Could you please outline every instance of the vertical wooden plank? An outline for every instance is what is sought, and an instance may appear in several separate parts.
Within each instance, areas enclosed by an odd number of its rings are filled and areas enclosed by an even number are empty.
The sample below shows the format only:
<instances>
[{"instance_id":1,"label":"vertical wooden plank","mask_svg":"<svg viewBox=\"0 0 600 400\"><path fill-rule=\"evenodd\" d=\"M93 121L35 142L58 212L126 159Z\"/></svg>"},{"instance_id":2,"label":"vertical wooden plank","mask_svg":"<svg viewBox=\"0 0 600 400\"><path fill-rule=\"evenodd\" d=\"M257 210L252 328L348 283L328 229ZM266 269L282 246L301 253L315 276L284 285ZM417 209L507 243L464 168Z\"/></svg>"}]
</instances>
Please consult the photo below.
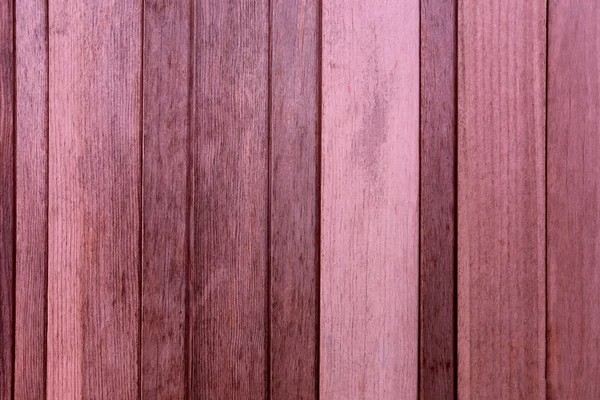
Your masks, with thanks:
<instances>
[{"instance_id":1,"label":"vertical wooden plank","mask_svg":"<svg viewBox=\"0 0 600 400\"><path fill-rule=\"evenodd\" d=\"M186 326L187 244L186 236L187 196L187 165L189 121L190 37L191 3L184 1L146 1L144 9L144 91L143 116L144 120L143 175L143 239L141 368L142 394L144 398L185 398Z\"/></svg>"},{"instance_id":2,"label":"vertical wooden plank","mask_svg":"<svg viewBox=\"0 0 600 400\"><path fill-rule=\"evenodd\" d=\"M225 2L218 0L194 2L192 124L190 154L191 171L190 244L190 316L191 396L199 399L262 398L267 395L267 356L268 172L268 0Z\"/></svg>"},{"instance_id":3,"label":"vertical wooden plank","mask_svg":"<svg viewBox=\"0 0 600 400\"><path fill-rule=\"evenodd\" d=\"M102 2L91 0L52 0L49 9L49 131L49 247L48 284L48 371L47 394L49 398L108 398L131 399L139 396L138 370L140 234L140 149L141 1L117 0Z\"/></svg>"},{"instance_id":4,"label":"vertical wooden plank","mask_svg":"<svg viewBox=\"0 0 600 400\"><path fill-rule=\"evenodd\" d=\"M600 251L598 245L600 236L600 3L569 1L551 1L549 5L548 68L548 291L548 357L547 361L548 395L550 399L585 399L600 398L600 360L598 356L600 345Z\"/></svg>"},{"instance_id":5,"label":"vertical wooden plank","mask_svg":"<svg viewBox=\"0 0 600 400\"><path fill-rule=\"evenodd\" d=\"M45 399L46 355L46 313L47 251L48 143L48 61L47 10L45 1L16 2L16 74L17 78L16 115L17 154L16 179L16 265L15 390L15 399Z\"/></svg>"},{"instance_id":6,"label":"vertical wooden plank","mask_svg":"<svg viewBox=\"0 0 600 400\"><path fill-rule=\"evenodd\" d=\"M435 1L431 0L421 0L421 82L420 200L420 375L419 399L452 399L455 395L455 347L456 343L455 328L456 311L455 307L456 207L455 203L456 161L456 0Z\"/></svg>"},{"instance_id":7,"label":"vertical wooden plank","mask_svg":"<svg viewBox=\"0 0 600 400\"><path fill-rule=\"evenodd\" d=\"M404 398L416 398L418 362L418 228L419 149L419 0L408 0L399 2L331 0L323 3L322 183L321 270L320 396L325 399L397 399L400 393Z\"/></svg>"},{"instance_id":8,"label":"vertical wooden plank","mask_svg":"<svg viewBox=\"0 0 600 400\"><path fill-rule=\"evenodd\" d=\"M459 399L545 398L545 94L546 2L542 0L524 2L519 0L497 1L487 4L473 0L459 0L458 162L458 313L459 320L458 345Z\"/></svg>"},{"instance_id":9,"label":"vertical wooden plank","mask_svg":"<svg viewBox=\"0 0 600 400\"><path fill-rule=\"evenodd\" d=\"M14 332L14 241L15 237L14 220L15 207L14 200L14 101L14 36L13 32L14 10L14 4L12 0L0 2L0 185L1 189L0 194L0 398L9 399L12 395Z\"/></svg>"},{"instance_id":10,"label":"vertical wooden plank","mask_svg":"<svg viewBox=\"0 0 600 400\"><path fill-rule=\"evenodd\" d=\"M319 3L315 0L276 0L272 2L271 27L271 166L270 220L271 266L271 349L271 399L318 399L318 256L318 169L319 123L318 97L319 89Z\"/></svg>"}]
</instances>

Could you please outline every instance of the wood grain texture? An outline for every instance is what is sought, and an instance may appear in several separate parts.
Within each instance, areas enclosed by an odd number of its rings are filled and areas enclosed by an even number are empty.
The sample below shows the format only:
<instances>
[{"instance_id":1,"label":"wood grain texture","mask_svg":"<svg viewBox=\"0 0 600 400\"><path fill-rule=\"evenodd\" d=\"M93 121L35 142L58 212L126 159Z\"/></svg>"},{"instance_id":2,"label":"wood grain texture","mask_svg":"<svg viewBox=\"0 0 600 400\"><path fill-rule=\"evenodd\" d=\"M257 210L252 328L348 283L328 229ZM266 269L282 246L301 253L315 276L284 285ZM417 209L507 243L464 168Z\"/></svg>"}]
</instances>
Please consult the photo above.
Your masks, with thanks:
<instances>
[{"instance_id":1,"label":"wood grain texture","mask_svg":"<svg viewBox=\"0 0 600 400\"><path fill-rule=\"evenodd\" d=\"M49 398L98 398L133 399L139 396L138 370L140 235L140 185L141 37L142 1L116 0L98 2L91 0L53 0L49 8L49 238L48 291L48 370L47 394Z\"/></svg>"},{"instance_id":2,"label":"wood grain texture","mask_svg":"<svg viewBox=\"0 0 600 400\"><path fill-rule=\"evenodd\" d=\"M431 0L421 0L421 92L420 129L421 133L420 154L420 321L419 399L452 399L455 395L455 374L456 370L455 349L456 342L455 327L456 311L455 307L456 207L455 203L456 165L456 14L456 0L435 1Z\"/></svg>"},{"instance_id":3,"label":"wood grain texture","mask_svg":"<svg viewBox=\"0 0 600 400\"><path fill-rule=\"evenodd\" d=\"M14 144L14 88L14 31L14 4L12 0L0 2L0 185L1 189L0 194L0 399L9 399L12 395L13 365L14 333L14 245L15 234L14 169L15 162L14 155L15 151Z\"/></svg>"},{"instance_id":4,"label":"wood grain texture","mask_svg":"<svg viewBox=\"0 0 600 400\"><path fill-rule=\"evenodd\" d=\"M268 1L224 1L213 0L194 2L192 114L190 157L191 170L190 245L190 355L191 397L201 399L264 398L268 392L267 378L268 248L268 27L269 19Z\"/></svg>"},{"instance_id":5,"label":"wood grain texture","mask_svg":"<svg viewBox=\"0 0 600 400\"><path fill-rule=\"evenodd\" d=\"M45 1L38 0L16 3L16 131L16 250L15 375L14 397L20 399L45 399L46 355L46 323L47 253L48 225L47 221L48 191L48 49L47 9Z\"/></svg>"},{"instance_id":6,"label":"wood grain texture","mask_svg":"<svg viewBox=\"0 0 600 400\"><path fill-rule=\"evenodd\" d=\"M545 87L546 9L544 0L524 2L519 0L497 1L487 4L472 0L459 0L458 55L458 289L458 389L460 399L545 399Z\"/></svg>"},{"instance_id":7,"label":"wood grain texture","mask_svg":"<svg viewBox=\"0 0 600 400\"><path fill-rule=\"evenodd\" d=\"M549 1L548 40L548 207L548 351L547 368L548 399L589 399L600 398L600 360L598 356L600 349L600 251L598 244L600 236L600 4L596 2Z\"/></svg>"},{"instance_id":8,"label":"wood grain texture","mask_svg":"<svg viewBox=\"0 0 600 400\"><path fill-rule=\"evenodd\" d=\"M146 1L144 8L144 95L143 114L144 122L143 173L143 244L141 361L142 393L144 398L167 399L184 398L186 389L186 316L187 248L186 226L187 210L187 170L189 119L190 37L191 3L184 1Z\"/></svg>"},{"instance_id":9,"label":"wood grain texture","mask_svg":"<svg viewBox=\"0 0 600 400\"><path fill-rule=\"evenodd\" d=\"M405 398L416 398L418 362L418 274L419 108L419 0L409 0L400 2L331 0L323 3L323 51L322 134L321 265L320 396L324 399L397 399L400 393Z\"/></svg>"},{"instance_id":10,"label":"wood grain texture","mask_svg":"<svg viewBox=\"0 0 600 400\"><path fill-rule=\"evenodd\" d=\"M271 272L270 315L271 399L318 399L318 235L318 169L319 123L318 97L319 89L319 39L318 0L276 0L272 2L271 41L271 173L270 214Z\"/></svg>"}]
</instances>

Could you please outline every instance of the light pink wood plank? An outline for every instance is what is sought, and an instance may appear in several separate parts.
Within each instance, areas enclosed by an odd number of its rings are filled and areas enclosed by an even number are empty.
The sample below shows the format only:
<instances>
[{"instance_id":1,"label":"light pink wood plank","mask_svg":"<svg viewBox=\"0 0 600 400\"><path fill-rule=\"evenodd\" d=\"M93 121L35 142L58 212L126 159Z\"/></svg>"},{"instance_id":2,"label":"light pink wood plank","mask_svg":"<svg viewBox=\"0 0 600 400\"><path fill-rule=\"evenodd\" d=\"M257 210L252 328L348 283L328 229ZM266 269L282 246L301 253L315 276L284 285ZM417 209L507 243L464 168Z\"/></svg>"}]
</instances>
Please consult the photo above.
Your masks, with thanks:
<instances>
[{"instance_id":1,"label":"light pink wood plank","mask_svg":"<svg viewBox=\"0 0 600 400\"><path fill-rule=\"evenodd\" d=\"M47 258L48 138L48 39L46 2L42 0L16 2L16 57L17 95L16 134L17 138L16 168L17 174L16 211L17 215L16 272L15 384L14 397L20 399L43 399L45 395L46 359L46 314Z\"/></svg>"},{"instance_id":2,"label":"light pink wood plank","mask_svg":"<svg viewBox=\"0 0 600 400\"><path fill-rule=\"evenodd\" d=\"M419 180L419 0L408 0L397 2L331 0L323 3L322 118L321 280L320 397L324 399L379 399L416 398L418 362L418 202Z\"/></svg>"},{"instance_id":3,"label":"light pink wood plank","mask_svg":"<svg viewBox=\"0 0 600 400\"><path fill-rule=\"evenodd\" d=\"M139 397L139 309L141 145L141 41L142 1L120 0L100 1L90 0L52 0L49 6L49 174L48 365L47 396L52 399L86 398L132 399Z\"/></svg>"},{"instance_id":4,"label":"light pink wood plank","mask_svg":"<svg viewBox=\"0 0 600 400\"><path fill-rule=\"evenodd\" d=\"M548 350L547 369L548 399L596 399L600 398L600 227L600 4L596 1L579 1L567 0L549 2L548 41L548 269Z\"/></svg>"},{"instance_id":5,"label":"light pink wood plank","mask_svg":"<svg viewBox=\"0 0 600 400\"><path fill-rule=\"evenodd\" d=\"M546 9L544 0L523 1L515 0L484 2L473 0L459 0L458 133L458 346L459 399L545 399L545 87Z\"/></svg>"}]
</instances>

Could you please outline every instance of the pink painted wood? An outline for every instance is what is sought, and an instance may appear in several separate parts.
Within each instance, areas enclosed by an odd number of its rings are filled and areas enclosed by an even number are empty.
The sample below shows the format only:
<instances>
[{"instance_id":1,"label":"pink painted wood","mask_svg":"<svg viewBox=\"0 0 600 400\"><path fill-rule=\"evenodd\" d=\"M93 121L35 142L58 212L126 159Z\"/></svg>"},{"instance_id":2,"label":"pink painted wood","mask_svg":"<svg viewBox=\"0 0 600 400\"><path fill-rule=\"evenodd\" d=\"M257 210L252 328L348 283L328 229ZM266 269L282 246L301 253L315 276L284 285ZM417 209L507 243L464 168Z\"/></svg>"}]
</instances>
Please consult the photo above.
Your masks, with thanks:
<instances>
[{"instance_id":1,"label":"pink painted wood","mask_svg":"<svg viewBox=\"0 0 600 400\"><path fill-rule=\"evenodd\" d=\"M458 16L458 319L458 393L460 399L545 399L545 147L545 89L546 9L544 0L527 1L511 0L487 4L473 0L459 0Z\"/></svg>"},{"instance_id":2,"label":"pink painted wood","mask_svg":"<svg viewBox=\"0 0 600 400\"><path fill-rule=\"evenodd\" d=\"M139 340L141 164L141 40L142 0L116 0L102 3L92 0L52 0L49 9L49 152L48 341L47 397L52 398L100 398L131 399L139 397Z\"/></svg>"},{"instance_id":3,"label":"pink painted wood","mask_svg":"<svg viewBox=\"0 0 600 400\"><path fill-rule=\"evenodd\" d=\"M548 263L548 348L547 371L548 399L600 399L600 361L598 355L600 345L600 223L600 3L591 1L587 2L569 0L549 2L548 41Z\"/></svg>"},{"instance_id":4,"label":"pink painted wood","mask_svg":"<svg viewBox=\"0 0 600 400\"><path fill-rule=\"evenodd\" d=\"M187 277L189 268L187 231L189 130L190 68L191 7L188 1L171 0L159 2L146 2L144 8L143 131L143 169L142 178L143 202L141 338L141 390L143 398L172 399L185 399L187 386L186 373L188 356L187 347Z\"/></svg>"},{"instance_id":5,"label":"pink painted wood","mask_svg":"<svg viewBox=\"0 0 600 400\"><path fill-rule=\"evenodd\" d=\"M318 105L319 85L319 2L315 0L274 0L271 4L271 88L270 133L271 139L270 246L270 266L271 270L270 289L270 377L271 399L318 399L318 267L319 263L318 234L318 187L319 109Z\"/></svg>"},{"instance_id":6,"label":"pink painted wood","mask_svg":"<svg viewBox=\"0 0 600 400\"><path fill-rule=\"evenodd\" d=\"M46 2L41 0L16 3L16 151L16 276L15 297L16 301L15 324L15 378L14 397L20 399L44 399L46 392L46 351L47 261L48 225L47 221L48 199L48 39Z\"/></svg>"},{"instance_id":7,"label":"pink painted wood","mask_svg":"<svg viewBox=\"0 0 600 400\"><path fill-rule=\"evenodd\" d=\"M326 399L379 399L416 398L418 362L418 203L419 181L419 2L415 0L399 2L374 1L370 2L333 0L323 3L322 118L321 276L320 397Z\"/></svg>"}]
</instances>

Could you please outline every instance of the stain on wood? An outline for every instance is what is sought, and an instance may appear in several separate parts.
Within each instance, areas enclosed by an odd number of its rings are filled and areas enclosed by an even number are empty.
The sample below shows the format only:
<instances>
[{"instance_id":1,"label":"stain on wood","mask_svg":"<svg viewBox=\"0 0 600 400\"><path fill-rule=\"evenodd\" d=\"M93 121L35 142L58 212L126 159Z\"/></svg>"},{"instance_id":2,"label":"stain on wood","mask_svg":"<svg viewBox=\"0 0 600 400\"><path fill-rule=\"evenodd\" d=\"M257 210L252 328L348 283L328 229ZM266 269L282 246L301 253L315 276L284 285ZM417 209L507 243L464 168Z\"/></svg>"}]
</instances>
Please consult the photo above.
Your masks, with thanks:
<instances>
[{"instance_id":1,"label":"stain on wood","mask_svg":"<svg viewBox=\"0 0 600 400\"><path fill-rule=\"evenodd\" d=\"M14 33L14 4L12 0L0 2L0 185L1 189L0 194L0 398L5 399L11 398L13 390L14 316L14 254L15 226L14 177L15 160L14 119L15 94L14 51L13 45Z\"/></svg>"},{"instance_id":2,"label":"stain on wood","mask_svg":"<svg viewBox=\"0 0 600 400\"><path fill-rule=\"evenodd\" d=\"M452 399L455 395L456 297L455 259L456 255L456 206L455 202L456 176L456 0L433 1L421 0L421 55L420 166L420 323L419 399Z\"/></svg>"},{"instance_id":3,"label":"stain on wood","mask_svg":"<svg viewBox=\"0 0 600 400\"><path fill-rule=\"evenodd\" d=\"M549 1L548 39L548 177L548 348L547 371L548 399L585 399L600 398L600 361L598 357L600 330L600 251L597 244L600 238L600 162L598 158L600 152L600 6L597 2Z\"/></svg>"},{"instance_id":4,"label":"stain on wood","mask_svg":"<svg viewBox=\"0 0 600 400\"><path fill-rule=\"evenodd\" d=\"M16 2L16 5L16 139L16 272L15 353L15 377L14 398L45 399L46 351L47 238L48 230L47 214L48 208L48 62L47 10L45 1Z\"/></svg>"},{"instance_id":5,"label":"stain on wood","mask_svg":"<svg viewBox=\"0 0 600 400\"><path fill-rule=\"evenodd\" d=\"M54 0L49 8L49 169L48 320L48 368L47 397L52 398L109 398L130 399L139 397L139 304L141 165L141 37L142 1Z\"/></svg>"},{"instance_id":6,"label":"stain on wood","mask_svg":"<svg viewBox=\"0 0 600 400\"><path fill-rule=\"evenodd\" d=\"M188 253L187 243L187 204L189 111L191 3L184 1L146 1L144 8L143 133L143 240L141 356L142 397L147 398L184 398L186 394L186 350L187 340L186 317Z\"/></svg>"},{"instance_id":7,"label":"stain on wood","mask_svg":"<svg viewBox=\"0 0 600 400\"><path fill-rule=\"evenodd\" d=\"M335 1L323 2L322 71L321 256L320 337L320 397L328 399L396 399L400 393L407 398L417 398L418 342L419 118L419 1L383 2Z\"/></svg>"},{"instance_id":8,"label":"stain on wood","mask_svg":"<svg viewBox=\"0 0 600 400\"><path fill-rule=\"evenodd\" d=\"M546 6L543 0L525 2L514 0L485 4L470 0L460 0L458 12L458 312L458 389L460 399L545 398L545 106Z\"/></svg>"},{"instance_id":9,"label":"stain on wood","mask_svg":"<svg viewBox=\"0 0 600 400\"><path fill-rule=\"evenodd\" d=\"M194 398L228 399L233 398L263 399L268 393L268 359L267 338L268 316L268 167L268 86L269 12L268 1L225 2L212 0L194 2L192 61L193 69L190 150L191 195L190 220L190 388Z\"/></svg>"}]
</instances>

